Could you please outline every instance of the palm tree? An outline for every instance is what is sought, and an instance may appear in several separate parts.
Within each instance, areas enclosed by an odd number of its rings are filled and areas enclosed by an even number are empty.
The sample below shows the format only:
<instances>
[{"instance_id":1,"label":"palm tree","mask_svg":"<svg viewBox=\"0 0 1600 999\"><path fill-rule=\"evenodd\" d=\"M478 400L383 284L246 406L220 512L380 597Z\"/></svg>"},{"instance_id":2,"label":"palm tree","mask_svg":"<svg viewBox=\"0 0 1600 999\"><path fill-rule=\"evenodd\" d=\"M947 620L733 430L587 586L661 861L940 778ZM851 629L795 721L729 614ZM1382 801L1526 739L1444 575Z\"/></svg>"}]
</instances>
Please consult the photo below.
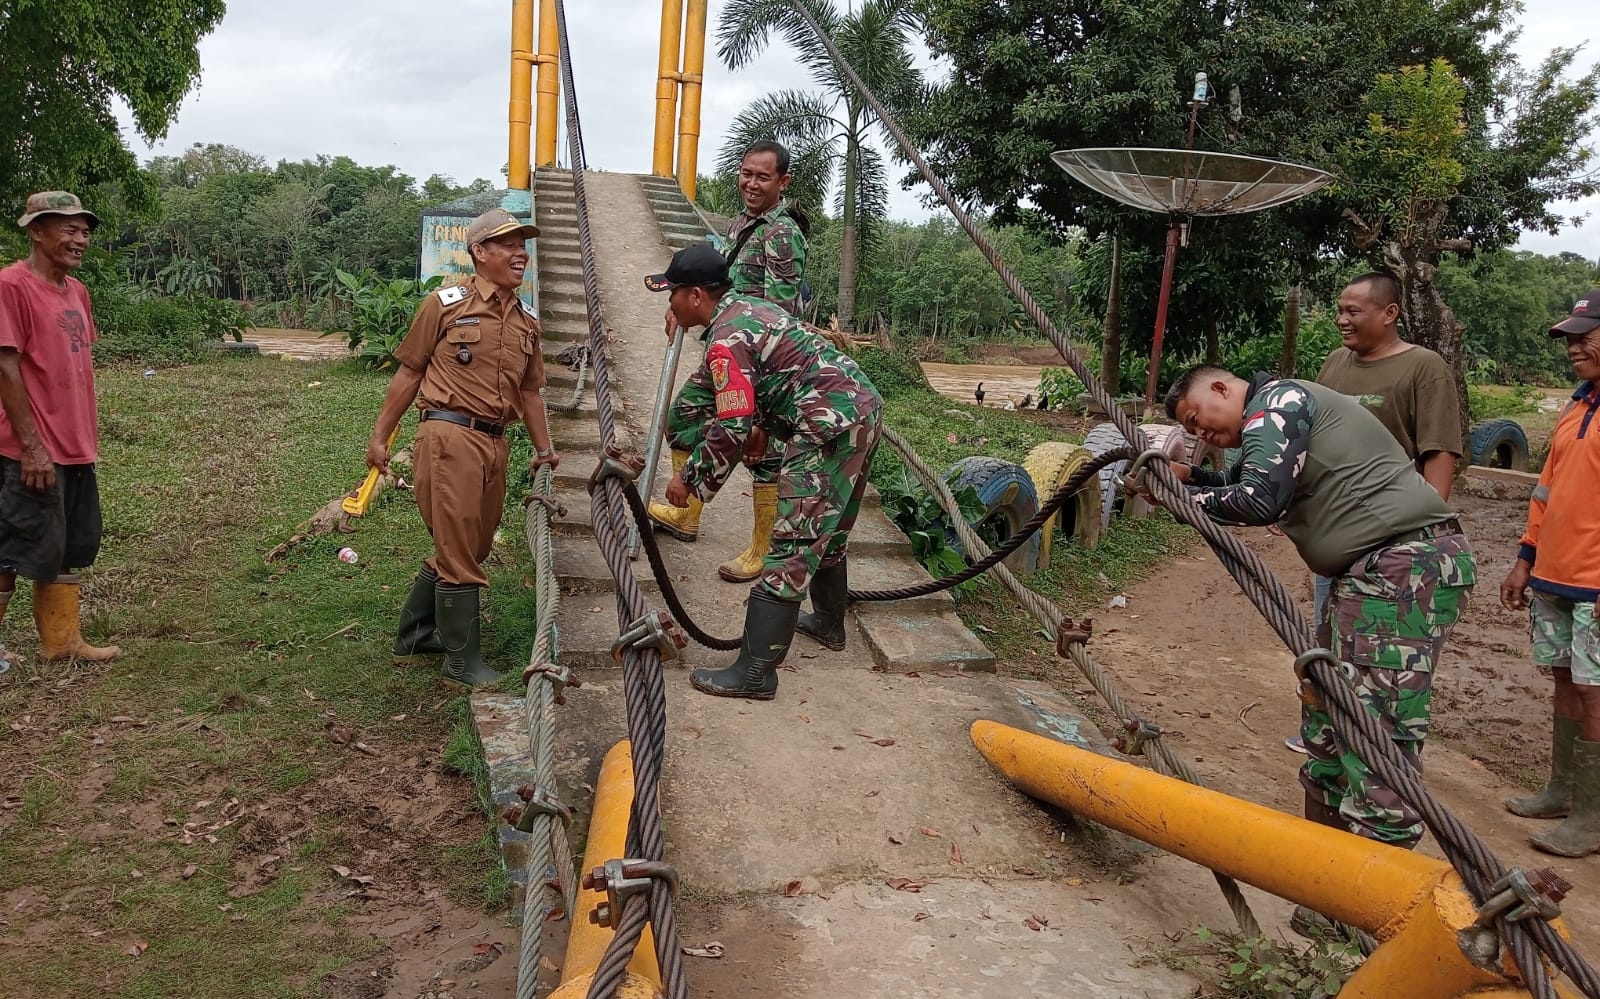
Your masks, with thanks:
<instances>
[{"instance_id":1,"label":"palm tree","mask_svg":"<svg viewBox=\"0 0 1600 999\"><path fill-rule=\"evenodd\" d=\"M729 0L718 24L718 56L729 69L740 70L759 56L774 32L787 41L811 75L816 90L781 90L756 100L736 117L718 161L719 173L735 174L743 151L754 142L773 138L791 149L792 198L803 206L820 206L830 186L836 190L835 205L842 223L838 299L839 322L844 329L853 330L858 252L873 244L888 208L888 173L883 156L865 141L877 119L860 94L834 65L824 45L787 0ZM909 39L919 26L914 0L865 0L840 13L831 0L800 0L868 86L892 110L919 91L920 80L911 58Z\"/></svg>"}]
</instances>

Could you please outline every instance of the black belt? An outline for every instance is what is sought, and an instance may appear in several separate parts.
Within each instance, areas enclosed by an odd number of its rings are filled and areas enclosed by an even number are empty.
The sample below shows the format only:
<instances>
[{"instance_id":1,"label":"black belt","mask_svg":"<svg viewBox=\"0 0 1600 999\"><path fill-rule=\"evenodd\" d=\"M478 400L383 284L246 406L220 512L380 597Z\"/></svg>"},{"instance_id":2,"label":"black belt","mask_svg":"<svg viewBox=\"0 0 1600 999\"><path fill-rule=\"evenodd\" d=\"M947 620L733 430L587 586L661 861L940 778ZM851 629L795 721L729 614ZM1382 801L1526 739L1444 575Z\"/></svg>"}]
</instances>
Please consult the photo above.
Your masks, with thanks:
<instances>
[{"instance_id":1,"label":"black belt","mask_svg":"<svg viewBox=\"0 0 1600 999\"><path fill-rule=\"evenodd\" d=\"M1408 532L1397 535L1380 546L1385 548L1422 540L1429 540L1464 533L1460 520L1454 517Z\"/></svg>"},{"instance_id":2,"label":"black belt","mask_svg":"<svg viewBox=\"0 0 1600 999\"><path fill-rule=\"evenodd\" d=\"M421 421L441 421L468 428L496 438L504 436L505 426L450 411L438 410L424 410L421 415Z\"/></svg>"}]
</instances>

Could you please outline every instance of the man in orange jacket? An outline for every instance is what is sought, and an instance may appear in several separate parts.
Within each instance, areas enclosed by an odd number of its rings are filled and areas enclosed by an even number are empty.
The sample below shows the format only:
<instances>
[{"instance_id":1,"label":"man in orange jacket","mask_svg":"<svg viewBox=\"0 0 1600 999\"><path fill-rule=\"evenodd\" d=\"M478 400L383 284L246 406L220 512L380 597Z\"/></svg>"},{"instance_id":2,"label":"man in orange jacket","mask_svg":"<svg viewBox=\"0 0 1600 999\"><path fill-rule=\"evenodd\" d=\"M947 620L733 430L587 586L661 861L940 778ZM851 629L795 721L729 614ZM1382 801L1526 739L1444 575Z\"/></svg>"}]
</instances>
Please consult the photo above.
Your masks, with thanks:
<instances>
[{"instance_id":1,"label":"man in orange jacket","mask_svg":"<svg viewBox=\"0 0 1600 999\"><path fill-rule=\"evenodd\" d=\"M1530 611L1530 634L1534 661L1554 677L1552 771L1546 787L1534 796L1506 798L1506 809L1531 818L1565 818L1558 826L1530 838L1533 846L1545 852L1573 858L1600 851L1600 622L1596 621L1600 587L1600 503L1600 426L1594 422L1600 407L1600 287L1580 298L1569 318L1551 328L1550 336L1565 339L1567 356L1581 382L1556 423L1549 454L1530 502L1528 519L1517 560L1500 587L1501 603L1509 609Z\"/></svg>"}]
</instances>

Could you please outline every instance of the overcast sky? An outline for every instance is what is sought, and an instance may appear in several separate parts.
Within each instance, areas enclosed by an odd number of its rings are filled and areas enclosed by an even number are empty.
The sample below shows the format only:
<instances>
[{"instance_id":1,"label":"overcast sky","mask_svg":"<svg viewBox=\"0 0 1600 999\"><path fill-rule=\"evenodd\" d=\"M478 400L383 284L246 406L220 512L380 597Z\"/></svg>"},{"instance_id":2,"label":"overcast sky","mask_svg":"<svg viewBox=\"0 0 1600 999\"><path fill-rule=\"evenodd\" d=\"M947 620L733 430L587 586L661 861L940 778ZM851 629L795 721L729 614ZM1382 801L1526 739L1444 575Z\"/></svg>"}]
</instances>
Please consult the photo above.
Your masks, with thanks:
<instances>
[{"instance_id":1,"label":"overcast sky","mask_svg":"<svg viewBox=\"0 0 1600 999\"><path fill-rule=\"evenodd\" d=\"M269 162L340 153L368 165L392 164L420 179L439 172L464 183L480 176L504 182L499 172L506 160L510 2L502 0L342 0L233 0L219 29L201 43L202 80L183 105L166 140L150 149L127 127L128 140L140 154L178 152L196 142L223 142L263 155ZM568 4L569 27L590 167L642 173L650 169L660 5L656 0L608 0ZM711 0L708 63L702 113L701 173L710 172L728 126L741 108L768 90L806 85L808 79L779 42L753 67L733 75L715 61L715 25L724 2ZM1582 0L1527 0L1520 49L1529 61L1554 46L1593 39L1591 4ZM1600 258L1600 197L1568 209L1592 218L1557 235L1527 234L1520 245L1542 252L1575 251L1591 259ZM919 188L893 192L892 213L899 218L925 218ZM1591 42L1580 62L1585 65L1600 57Z\"/></svg>"}]
</instances>

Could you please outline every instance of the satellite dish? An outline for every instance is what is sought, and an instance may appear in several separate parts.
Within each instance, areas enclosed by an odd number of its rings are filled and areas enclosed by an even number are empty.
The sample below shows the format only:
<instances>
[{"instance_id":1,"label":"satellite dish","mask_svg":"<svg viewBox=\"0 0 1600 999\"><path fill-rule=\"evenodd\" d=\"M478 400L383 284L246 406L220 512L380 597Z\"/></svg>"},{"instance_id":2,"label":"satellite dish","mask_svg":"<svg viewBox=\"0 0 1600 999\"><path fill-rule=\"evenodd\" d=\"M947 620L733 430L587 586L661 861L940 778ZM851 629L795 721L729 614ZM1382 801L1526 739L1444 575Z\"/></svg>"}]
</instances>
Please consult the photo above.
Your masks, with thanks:
<instances>
[{"instance_id":1,"label":"satellite dish","mask_svg":"<svg viewBox=\"0 0 1600 999\"><path fill-rule=\"evenodd\" d=\"M1309 167L1265 158L1224 153L1152 148L1088 148L1053 152L1051 159L1077 181L1116 201L1153 212L1190 217L1244 214L1281 205L1325 187L1333 178L1329 173Z\"/></svg>"}]
</instances>

